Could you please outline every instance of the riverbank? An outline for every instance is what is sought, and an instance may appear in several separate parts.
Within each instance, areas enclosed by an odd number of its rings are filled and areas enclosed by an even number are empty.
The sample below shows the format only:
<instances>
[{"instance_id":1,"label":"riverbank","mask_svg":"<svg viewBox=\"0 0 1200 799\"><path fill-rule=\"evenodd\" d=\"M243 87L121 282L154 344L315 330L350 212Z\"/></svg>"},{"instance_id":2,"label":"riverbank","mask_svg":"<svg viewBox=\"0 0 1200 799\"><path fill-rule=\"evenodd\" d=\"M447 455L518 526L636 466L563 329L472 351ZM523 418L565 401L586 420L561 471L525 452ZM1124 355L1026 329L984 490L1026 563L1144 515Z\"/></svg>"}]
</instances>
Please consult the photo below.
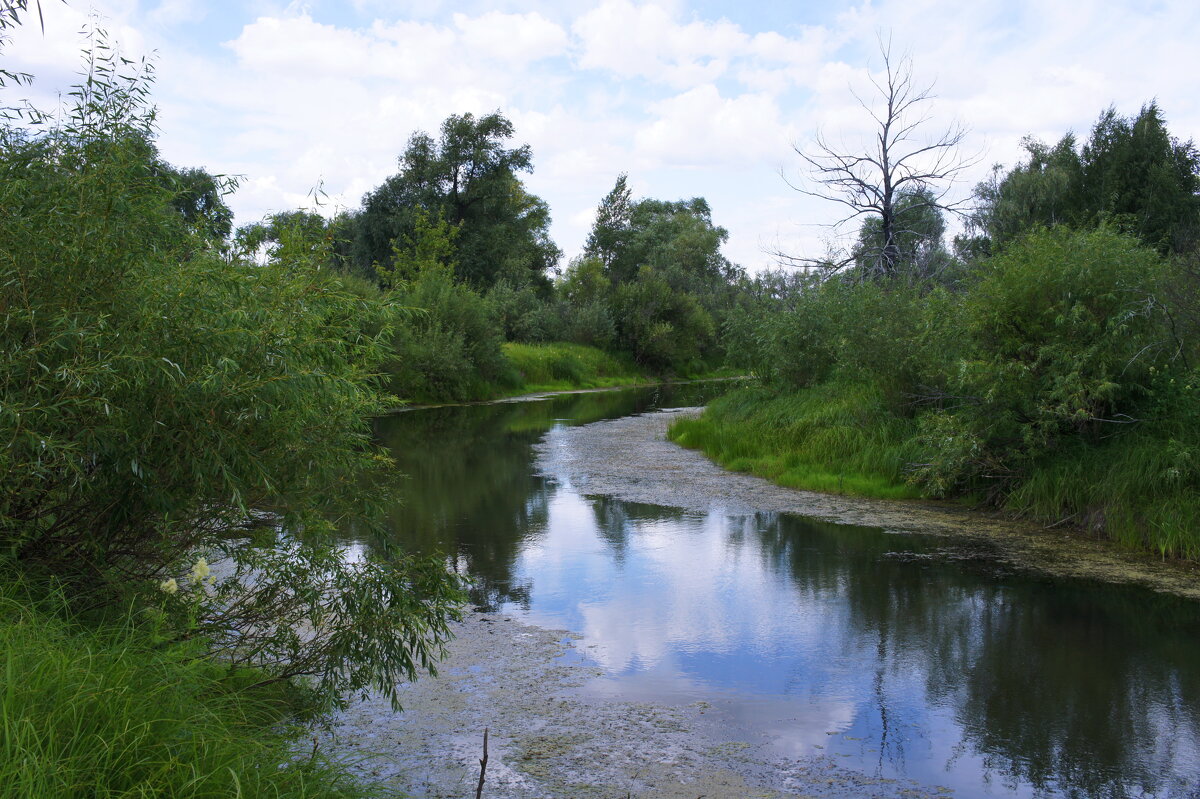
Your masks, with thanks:
<instances>
[{"instance_id":1,"label":"riverbank","mask_svg":"<svg viewBox=\"0 0 1200 799\"><path fill-rule=\"evenodd\" d=\"M946 558L992 563L997 568L1033 571L1052 576L1141 585L1159 591L1200 601L1200 564L1170 560L1124 549L1109 541L1090 538L1060 527L1041 527L934 501L869 499L785 488L758 476L725 470L697 451L686 449L666 439L668 428L679 419L698 416L701 409L693 408L621 418L563 430L555 444L539 444L539 465L544 473L566 473L582 493L610 495L623 500L706 511L718 508L729 514L764 512L794 513L833 523L880 527L889 532L933 534L947 537Z\"/></svg>"},{"instance_id":2,"label":"riverbank","mask_svg":"<svg viewBox=\"0 0 1200 799\"><path fill-rule=\"evenodd\" d=\"M524 393L500 396L488 399L466 402L420 404L407 405L389 410L388 414L402 413L408 411L443 407L474 406L529 402L549 399L559 396L594 394L622 391L630 389L679 386L720 382L730 382L747 380L743 375L725 375L680 379L655 378L643 382L597 387L528 390Z\"/></svg>"},{"instance_id":3,"label":"riverbank","mask_svg":"<svg viewBox=\"0 0 1200 799\"><path fill-rule=\"evenodd\" d=\"M698 450L727 469L763 477L788 488L882 499L946 499L964 506L992 508L1031 525L1048 525L1079 536L1109 539L1127 550L1200 562L1200 497L1191 460L1190 430L1151 420L1099 438L1064 440L1018 463L991 459L980 441L949 428L939 430L929 416L899 416L875 386L832 382L785 393L758 386L731 392L709 404L700 417L678 421L667 434L674 442ZM940 472L950 462L990 462L989 479L961 484L950 477L958 467Z\"/></svg>"}]
</instances>

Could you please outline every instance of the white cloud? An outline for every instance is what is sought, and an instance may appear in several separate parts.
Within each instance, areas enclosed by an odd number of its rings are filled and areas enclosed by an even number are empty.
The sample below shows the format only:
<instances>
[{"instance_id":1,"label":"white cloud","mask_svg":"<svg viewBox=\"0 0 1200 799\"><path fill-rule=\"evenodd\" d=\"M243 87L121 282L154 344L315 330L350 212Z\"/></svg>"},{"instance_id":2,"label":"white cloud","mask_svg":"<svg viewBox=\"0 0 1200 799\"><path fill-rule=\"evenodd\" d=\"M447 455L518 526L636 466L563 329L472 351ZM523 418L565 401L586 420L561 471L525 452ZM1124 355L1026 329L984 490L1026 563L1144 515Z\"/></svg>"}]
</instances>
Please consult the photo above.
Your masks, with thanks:
<instances>
[{"instance_id":1,"label":"white cloud","mask_svg":"<svg viewBox=\"0 0 1200 799\"><path fill-rule=\"evenodd\" d=\"M713 84L705 84L653 105L657 119L637 133L638 156L649 163L697 167L716 167L761 165L765 157L774 162L787 148L792 132L781 122L779 108L774 98L765 94L747 94L725 99Z\"/></svg>"},{"instance_id":2,"label":"white cloud","mask_svg":"<svg viewBox=\"0 0 1200 799\"><path fill-rule=\"evenodd\" d=\"M1055 140L1070 128L1085 136L1100 111L1112 102L1124 114L1157 97L1176 136L1200 139L1200 97L1193 87L1194 30L1200 29L1200 4L1184 0L1157 3L909 0L862 0L838 13L801 7L787 29L754 24L754 4L727 5L723 13L699 13L683 1L635 3L624 0L507 0L499 5L356 1L355 8L315 2L310 11L267 0L221 7L192 0L96 0L108 30L129 56L159 51L154 99L161 107L160 148L169 160L250 178L232 205L246 219L303 199L318 180L349 206L396 169L396 159L413 130L435 131L449 113L503 111L515 123L518 142L532 145L536 170L526 181L552 206L555 236L569 256L581 247L593 209L619 171L628 171L637 193L668 199L707 195L717 222L731 229L729 255L752 266L764 266L763 241L819 252L822 222L838 217L838 208L791 194L776 173L781 167L795 179L798 162L789 145L804 143L815 129L854 146L870 128L847 87L866 88L868 75L880 68L877 35L890 35L896 53L912 52L918 84L937 80L932 129L960 120L973 129L966 149L989 148L975 180L996 160L1012 165L1024 134ZM45 106L77 79L86 16L75 4L46 6L46 35L34 24L18 29L4 54L6 68L30 71L40 78L31 95ZM226 44L203 39L209 30L225 30Z\"/></svg>"},{"instance_id":3,"label":"white cloud","mask_svg":"<svg viewBox=\"0 0 1200 799\"><path fill-rule=\"evenodd\" d=\"M454 24L461 32L462 46L488 57L517 64L522 64L564 54L568 43L567 33L559 26L536 13L526 14L507 14L493 11L474 18L458 13L453 16Z\"/></svg>"},{"instance_id":4,"label":"white cloud","mask_svg":"<svg viewBox=\"0 0 1200 799\"><path fill-rule=\"evenodd\" d=\"M746 50L751 38L737 26L727 21L678 23L667 9L651 4L636 6L627 0L608 0L580 17L572 26L580 45L579 65L584 68L606 70L624 77L639 77L666 82L677 87L715 80L728 69L730 59Z\"/></svg>"}]
</instances>

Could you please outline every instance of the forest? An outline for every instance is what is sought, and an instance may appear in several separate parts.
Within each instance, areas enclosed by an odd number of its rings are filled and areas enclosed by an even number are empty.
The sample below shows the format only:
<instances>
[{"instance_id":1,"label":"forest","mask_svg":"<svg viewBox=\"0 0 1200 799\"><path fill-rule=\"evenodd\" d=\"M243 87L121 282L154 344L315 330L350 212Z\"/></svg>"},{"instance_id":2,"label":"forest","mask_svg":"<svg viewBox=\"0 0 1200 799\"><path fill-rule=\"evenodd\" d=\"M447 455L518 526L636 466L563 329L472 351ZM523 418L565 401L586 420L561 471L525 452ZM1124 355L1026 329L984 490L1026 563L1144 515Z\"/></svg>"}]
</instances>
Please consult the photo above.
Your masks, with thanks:
<instances>
[{"instance_id":1,"label":"forest","mask_svg":"<svg viewBox=\"0 0 1200 799\"><path fill-rule=\"evenodd\" d=\"M1024 142L1025 159L976 186L969 210L950 206L935 172L883 172L870 201L850 251L751 275L721 254L727 236L705 200L634 197L624 173L601 199L584 250L567 260L549 236L550 208L524 185L534 155L502 112L450 115L437 132L413 132L393 174L344 213L291 210L235 229L225 198L237 181L164 161L156 148L151 63L128 61L100 39L63 116L7 103L0 133L0 431L8 445L0 452L0 646L7 668L0 784L22 796L134 795L144 785L172 786L177 796L358 796L368 792L316 749L294 757L297 722L372 690L396 697L396 683L435 668L466 587L439 562L375 545L359 559L345 559L337 531L369 536L401 481L373 437L370 419L404 404L477 400L537 389L598 386L720 374L749 376L698 419L678 421L669 435L729 466L800 488L879 497L949 499L1087 532L1171 558L1200 558L1200 151L1168 130L1165 111L1151 101L1134 113L1103 109L1088 136ZM29 24L25 3L12 3L3 25ZM947 241L949 214L965 213L963 231ZM2 71L6 97L29 77Z\"/></svg>"}]
</instances>

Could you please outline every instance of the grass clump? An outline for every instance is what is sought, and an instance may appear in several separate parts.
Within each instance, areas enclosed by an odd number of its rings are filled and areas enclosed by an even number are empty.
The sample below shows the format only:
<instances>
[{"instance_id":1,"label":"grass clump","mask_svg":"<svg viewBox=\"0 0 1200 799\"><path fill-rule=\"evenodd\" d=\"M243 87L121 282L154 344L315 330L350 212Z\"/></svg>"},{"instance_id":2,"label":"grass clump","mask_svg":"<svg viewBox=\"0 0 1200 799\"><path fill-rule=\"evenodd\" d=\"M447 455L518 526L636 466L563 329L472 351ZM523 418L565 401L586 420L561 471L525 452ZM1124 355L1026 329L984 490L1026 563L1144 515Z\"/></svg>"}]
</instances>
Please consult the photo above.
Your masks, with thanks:
<instances>
[{"instance_id":1,"label":"grass clump","mask_svg":"<svg viewBox=\"0 0 1200 799\"><path fill-rule=\"evenodd\" d=\"M700 449L725 467L758 475L792 488L879 498L916 498L923 492L905 482L904 466L915 456L912 422L890 413L879 390L860 384L827 383L793 393L775 393L763 388L745 388L715 400L699 419L681 419L670 427L668 438L684 446Z\"/></svg>"},{"instance_id":2,"label":"grass clump","mask_svg":"<svg viewBox=\"0 0 1200 799\"><path fill-rule=\"evenodd\" d=\"M652 378L639 369L629 360L590 346L564 342L556 342L540 344L510 342L503 345L503 352L522 379L521 391L546 391L595 388L651 382Z\"/></svg>"},{"instance_id":3,"label":"grass clump","mask_svg":"<svg viewBox=\"0 0 1200 799\"><path fill-rule=\"evenodd\" d=\"M33 605L9 584L0 595L0 655L4 676L0 718L0 796L27 799L94 799L114 797L230 797L347 798L368 796L368 790L347 777L343 768L309 746L300 756L294 738L300 733L285 721L297 697L286 688L239 690L226 670L198 657L194 647L158 645L132 622L87 627L62 615L60 608Z\"/></svg>"}]
</instances>

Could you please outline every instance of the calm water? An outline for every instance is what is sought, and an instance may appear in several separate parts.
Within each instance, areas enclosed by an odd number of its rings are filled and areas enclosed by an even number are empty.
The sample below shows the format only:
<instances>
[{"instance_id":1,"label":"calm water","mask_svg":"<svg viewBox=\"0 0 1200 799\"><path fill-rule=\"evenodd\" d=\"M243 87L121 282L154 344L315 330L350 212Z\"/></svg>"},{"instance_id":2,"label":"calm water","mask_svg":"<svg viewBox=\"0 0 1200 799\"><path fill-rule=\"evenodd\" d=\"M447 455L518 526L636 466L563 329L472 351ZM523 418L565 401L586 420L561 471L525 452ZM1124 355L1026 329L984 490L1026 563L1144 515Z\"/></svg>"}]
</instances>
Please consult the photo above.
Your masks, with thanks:
<instances>
[{"instance_id":1,"label":"calm water","mask_svg":"<svg viewBox=\"0 0 1200 799\"><path fill-rule=\"evenodd\" d=\"M704 514L578 494L565 477L535 477L532 445L563 427L663 407L698 404L710 387L563 396L550 401L411 411L380 422L379 432L408 476L405 505L393 511L393 532L412 549L442 553L474 579L473 602L582 635L578 648L606 672L590 689L625 698L708 703L733 740L766 737L782 756L833 755L846 767L953 788L958 796L1200 797L1200 607L1138 590L1041 579L941 557L946 541L885 534L878 529L834 525L785 514L727 515L718 508Z\"/></svg>"}]
</instances>

